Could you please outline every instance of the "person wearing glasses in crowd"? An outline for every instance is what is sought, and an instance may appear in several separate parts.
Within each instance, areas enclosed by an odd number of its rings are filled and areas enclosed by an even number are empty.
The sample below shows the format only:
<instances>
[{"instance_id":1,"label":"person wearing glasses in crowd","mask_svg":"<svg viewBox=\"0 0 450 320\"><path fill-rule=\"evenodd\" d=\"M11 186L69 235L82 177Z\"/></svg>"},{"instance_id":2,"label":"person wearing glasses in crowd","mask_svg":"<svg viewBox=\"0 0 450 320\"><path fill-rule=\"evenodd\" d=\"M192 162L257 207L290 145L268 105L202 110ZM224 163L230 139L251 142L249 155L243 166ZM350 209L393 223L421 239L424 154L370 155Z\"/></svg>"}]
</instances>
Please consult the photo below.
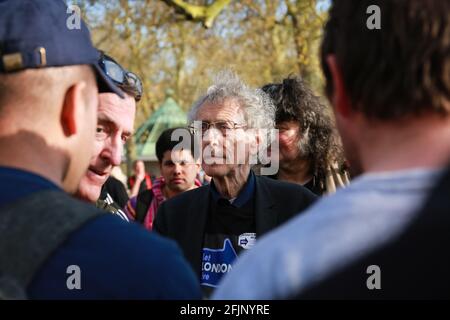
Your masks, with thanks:
<instances>
[{"instance_id":1,"label":"person wearing glasses in crowd","mask_svg":"<svg viewBox=\"0 0 450 320\"><path fill-rule=\"evenodd\" d=\"M206 174L212 177L210 185L203 186L183 193L162 203L158 210L153 227L154 231L177 241L198 277L205 296L209 295L218 284L222 276L229 271L238 254L254 245L256 239L286 221L296 213L303 211L316 199L315 195L302 186L255 175L251 169L251 158L259 147L268 142L263 136L257 133L257 129L274 129L275 110L270 98L260 89L250 89L233 72L225 71L218 74L215 82L194 105L189 115L191 126L196 138L201 138L202 154L202 166Z\"/></svg>"},{"instance_id":2,"label":"person wearing glasses in crowd","mask_svg":"<svg viewBox=\"0 0 450 320\"><path fill-rule=\"evenodd\" d=\"M120 165L123 153L124 145L132 135L135 117L136 103L141 99L143 90L141 81L138 76L131 72L126 70L111 57L100 51L99 66L121 90L126 94L122 100L118 95L110 93L101 93L99 96L98 120L96 130L94 152L91 158L87 172L81 180L77 193L77 197L90 202L95 203L97 207L106 211L116 214L126 221L130 221L128 217L122 209L104 189L102 193L102 187L110 176L112 169L116 166Z\"/></svg>"}]
</instances>

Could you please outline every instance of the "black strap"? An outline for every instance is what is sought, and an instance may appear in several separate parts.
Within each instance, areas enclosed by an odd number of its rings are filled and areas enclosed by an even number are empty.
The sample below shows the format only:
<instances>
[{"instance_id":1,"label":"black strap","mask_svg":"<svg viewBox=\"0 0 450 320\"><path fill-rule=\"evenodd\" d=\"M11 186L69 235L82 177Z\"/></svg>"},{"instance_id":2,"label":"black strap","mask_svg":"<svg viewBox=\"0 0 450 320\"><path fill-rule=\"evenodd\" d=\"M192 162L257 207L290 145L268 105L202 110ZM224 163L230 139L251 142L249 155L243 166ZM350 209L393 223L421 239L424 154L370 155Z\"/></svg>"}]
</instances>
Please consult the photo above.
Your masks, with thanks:
<instances>
[{"instance_id":1,"label":"black strap","mask_svg":"<svg viewBox=\"0 0 450 320\"><path fill-rule=\"evenodd\" d=\"M152 200L153 198L153 193L151 189L149 189L139 193L136 200L136 221L141 224L143 224Z\"/></svg>"},{"instance_id":2,"label":"black strap","mask_svg":"<svg viewBox=\"0 0 450 320\"><path fill-rule=\"evenodd\" d=\"M10 204L0 207L0 299L22 299L26 297L26 290L34 275L44 263L71 234L87 222L103 213L93 206L74 199L62 191L52 191L36 192Z\"/></svg>"}]
</instances>

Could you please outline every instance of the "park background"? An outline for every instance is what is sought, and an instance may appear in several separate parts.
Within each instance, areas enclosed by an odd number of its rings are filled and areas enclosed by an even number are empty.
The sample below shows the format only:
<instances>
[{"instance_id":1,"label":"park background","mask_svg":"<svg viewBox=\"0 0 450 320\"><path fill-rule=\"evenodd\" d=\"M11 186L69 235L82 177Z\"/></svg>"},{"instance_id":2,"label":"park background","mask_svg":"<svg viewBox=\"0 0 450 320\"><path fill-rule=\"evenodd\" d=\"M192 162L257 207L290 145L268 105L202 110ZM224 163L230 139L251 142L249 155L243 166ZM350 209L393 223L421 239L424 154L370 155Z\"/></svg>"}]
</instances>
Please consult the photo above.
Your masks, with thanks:
<instances>
[{"instance_id":1,"label":"park background","mask_svg":"<svg viewBox=\"0 0 450 320\"><path fill-rule=\"evenodd\" d=\"M132 159L143 159L150 171L158 171L153 145L160 133L166 128L185 124L187 112L193 103L211 82L215 74L222 69L232 69L250 86L259 87L267 83L279 81L288 76L301 75L319 96L323 96L323 78L318 57L321 37L330 4L328 0L121 0L74 0L67 3L78 6L91 31L94 45L113 57L126 68L140 76L144 86L144 95L137 108L134 139L129 142L123 168L126 173L130 173Z\"/></svg>"}]
</instances>

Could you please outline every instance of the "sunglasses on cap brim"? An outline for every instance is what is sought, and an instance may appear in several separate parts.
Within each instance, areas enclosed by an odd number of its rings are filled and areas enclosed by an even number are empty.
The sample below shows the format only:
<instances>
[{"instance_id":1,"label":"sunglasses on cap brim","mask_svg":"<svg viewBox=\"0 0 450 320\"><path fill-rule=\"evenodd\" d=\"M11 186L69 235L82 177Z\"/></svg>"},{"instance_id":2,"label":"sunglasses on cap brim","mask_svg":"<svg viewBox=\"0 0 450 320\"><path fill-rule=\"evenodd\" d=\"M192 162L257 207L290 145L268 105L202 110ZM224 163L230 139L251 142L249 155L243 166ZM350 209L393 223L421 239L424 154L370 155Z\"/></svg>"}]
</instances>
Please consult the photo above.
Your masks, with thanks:
<instances>
[{"instance_id":1,"label":"sunglasses on cap brim","mask_svg":"<svg viewBox=\"0 0 450 320\"><path fill-rule=\"evenodd\" d=\"M111 57L107 55L100 51L100 58L98 63L100 67L104 72L120 89L134 97L137 102L141 99L143 93L143 89L142 82L139 77L135 74L131 72L126 70L118 63Z\"/></svg>"}]
</instances>

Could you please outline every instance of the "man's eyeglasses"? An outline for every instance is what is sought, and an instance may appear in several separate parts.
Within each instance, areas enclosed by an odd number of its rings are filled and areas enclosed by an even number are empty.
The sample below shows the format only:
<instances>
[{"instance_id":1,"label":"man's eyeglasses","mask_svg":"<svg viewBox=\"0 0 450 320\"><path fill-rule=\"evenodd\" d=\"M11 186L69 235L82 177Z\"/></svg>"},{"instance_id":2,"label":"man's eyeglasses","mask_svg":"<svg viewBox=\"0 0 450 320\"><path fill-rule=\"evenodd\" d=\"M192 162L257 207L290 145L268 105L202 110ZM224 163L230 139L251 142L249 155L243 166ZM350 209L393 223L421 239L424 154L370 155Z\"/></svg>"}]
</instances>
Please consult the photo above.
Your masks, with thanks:
<instances>
[{"instance_id":1,"label":"man's eyeglasses","mask_svg":"<svg viewBox=\"0 0 450 320\"><path fill-rule=\"evenodd\" d=\"M220 121L212 122L200 121L196 121L190 125L189 128L192 134L201 133L202 135L208 130L212 127L216 129L224 136L227 134L227 131L235 129L244 128L248 127L247 126L246 124L241 124L235 123L231 121Z\"/></svg>"},{"instance_id":2,"label":"man's eyeglasses","mask_svg":"<svg viewBox=\"0 0 450 320\"><path fill-rule=\"evenodd\" d=\"M143 93L143 89L142 82L139 77L135 74L129 71L127 71L118 63L111 57L107 55L102 52L100 52L101 55L98 64L102 69L118 87L135 98L138 102L141 98Z\"/></svg>"}]
</instances>

